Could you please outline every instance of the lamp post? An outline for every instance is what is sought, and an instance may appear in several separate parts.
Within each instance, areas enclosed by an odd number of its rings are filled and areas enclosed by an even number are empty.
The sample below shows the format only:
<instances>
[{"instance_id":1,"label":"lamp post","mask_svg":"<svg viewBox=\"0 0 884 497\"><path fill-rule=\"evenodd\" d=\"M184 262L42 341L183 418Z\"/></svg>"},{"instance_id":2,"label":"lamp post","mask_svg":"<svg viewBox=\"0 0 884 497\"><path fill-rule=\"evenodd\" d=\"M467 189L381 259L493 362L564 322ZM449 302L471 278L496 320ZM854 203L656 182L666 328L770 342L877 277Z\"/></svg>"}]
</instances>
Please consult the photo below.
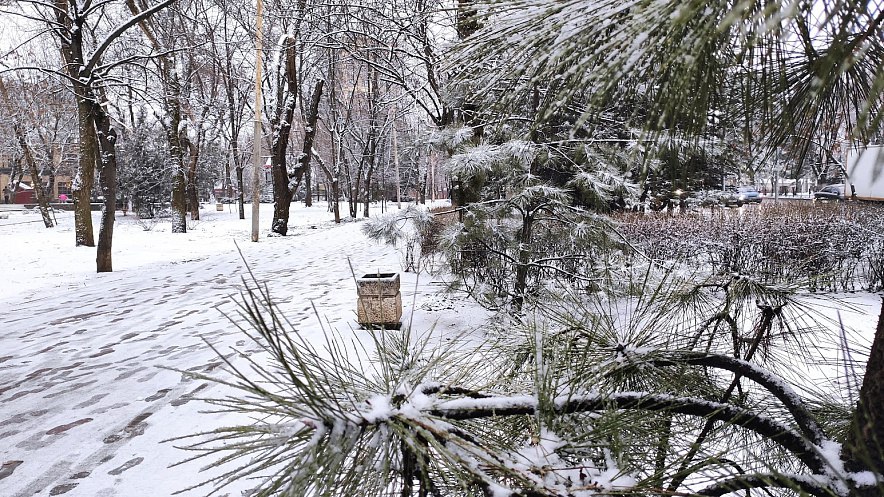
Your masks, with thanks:
<instances>
[{"instance_id":1,"label":"lamp post","mask_svg":"<svg viewBox=\"0 0 884 497\"><path fill-rule=\"evenodd\" d=\"M253 142L253 162L252 201L252 223L251 240L256 243L259 238L259 214L261 182L261 172L263 164L261 162L261 137L262 133L261 110L262 91L261 82L262 58L262 48L263 0L257 0L256 25L256 66L255 89L255 112Z\"/></svg>"}]
</instances>

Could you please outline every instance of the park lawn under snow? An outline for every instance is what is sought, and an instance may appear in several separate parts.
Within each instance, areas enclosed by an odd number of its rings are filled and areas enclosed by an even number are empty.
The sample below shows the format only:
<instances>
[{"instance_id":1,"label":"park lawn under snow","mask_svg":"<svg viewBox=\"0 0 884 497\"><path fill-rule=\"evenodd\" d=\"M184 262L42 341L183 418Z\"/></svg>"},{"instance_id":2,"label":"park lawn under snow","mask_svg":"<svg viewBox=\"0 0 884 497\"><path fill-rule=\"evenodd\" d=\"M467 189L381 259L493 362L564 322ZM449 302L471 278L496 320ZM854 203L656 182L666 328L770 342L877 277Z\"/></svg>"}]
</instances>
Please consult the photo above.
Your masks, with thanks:
<instances>
[{"instance_id":1,"label":"park lawn under snow","mask_svg":"<svg viewBox=\"0 0 884 497\"><path fill-rule=\"evenodd\" d=\"M188 234L171 234L171 222L160 222L152 226L118 213L114 242L114 273L95 274L95 248L75 247L71 213L55 213L60 226L45 230L37 213L13 212L0 221L0 244L6 265L0 287L0 496L37 495L102 496L171 495L218 472L198 473L204 461L168 467L191 455L162 440L245 421L199 412L209 407L194 398L223 396L223 387L183 377L176 369L225 377L221 362L206 341L228 356L234 347L250 355L258 350L224 315L235 315L247 263L260 283L267 285L277 305L298 331L319 345L324 341L320 323L361 339L368 335L356 323L356 291L353 274L400 271L400 254L395 248L368 241L360 232L361 223L333 224L324 204L313 208L294 207L289 237L267 237L273 206L261 207L262 227L259 243L250 242L250 210L242 221L235 210L203 210L200 221L190 223ZM438 294L443 285L427 274L402 273L403 321L418 329L440 333L481 325L485 312L459 298ZM234 496L257 485L250 480L224 490ZM205 495L206 487L184 495Z\"/></svg>"},{"instance_id":2,"label":"park lawn under snow","mask_svg":"<svg viewBox=\"0 0 884 497\"><path fill-rule=\"evenodd\" d=\"M169 467L191 455L162 440L250 420L202 412L209 407L198 398L224 396L225 387L187 378L174 369L225 377L222 362L206 341L237 365L233 347L247 355L259 351L224 315L235 315L247 263L258 281L267 285L276 304L300 334L318 345L324 341L321 324L357 338L367 337L355 322L356 292L352 274L401 271L401 255L395 248L368 241L360 232L361 223L333 224L324 204L311 208L294 207L289 237L266 237L273 206L261 206L262 228L259 243L250 242L250 211L242 221L234 209L202 211L202 221L190 222L188 234L172 234L169 221L153 224L118 214L114 240L114 273L94 274L94 248L75 247L71 213L56 213L60 226L45 230L37 213L14 212L0 222L0 245L6 263L0 283L0 490L2 496L60 495L77 496L167 496L219 473L215 470L199 472L205 460ZM428 274L402 273L403 319L416 333L429 331L441 337L482 326L489 315L461 297L439 294L443 285ZM849 295L853 310L836 303L824 311L859 333L855 350L863 351L874 330L879 304L875 294ZM809 380L837 390L843 373L832 367ZM237 495L256 486L257 481L244 481L226 488L221 494ZM821 351L837 361L839 352L835 347ZM205 495L207 487L183 495Z\"/></svg>"}]
</instances>

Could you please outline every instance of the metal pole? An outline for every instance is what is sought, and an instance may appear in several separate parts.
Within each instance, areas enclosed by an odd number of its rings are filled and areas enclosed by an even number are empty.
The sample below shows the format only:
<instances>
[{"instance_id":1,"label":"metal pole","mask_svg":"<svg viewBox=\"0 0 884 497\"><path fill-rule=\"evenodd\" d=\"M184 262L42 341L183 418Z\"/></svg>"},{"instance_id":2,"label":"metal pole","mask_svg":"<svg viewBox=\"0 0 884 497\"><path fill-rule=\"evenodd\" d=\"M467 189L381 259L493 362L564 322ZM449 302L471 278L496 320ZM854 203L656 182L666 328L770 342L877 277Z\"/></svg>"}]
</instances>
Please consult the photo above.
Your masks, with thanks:
<instances>
[{"instance_id":1,"label":"metal pole","mask_svg":"<svg viewBox=\"0 0 884 497\"><path fill-rule=\"evenodd\" d=\"M253 145L253 155L252 202L252 225L251 240L256 243L259 238L259 214L262 164L261 150L262 128L261 114L262 102L262 83L261 83L263 36L262 30L263 20L263 0L257 0L256 27L256 68L255 91L255 111Z\"/></svg>"}]
</instances>

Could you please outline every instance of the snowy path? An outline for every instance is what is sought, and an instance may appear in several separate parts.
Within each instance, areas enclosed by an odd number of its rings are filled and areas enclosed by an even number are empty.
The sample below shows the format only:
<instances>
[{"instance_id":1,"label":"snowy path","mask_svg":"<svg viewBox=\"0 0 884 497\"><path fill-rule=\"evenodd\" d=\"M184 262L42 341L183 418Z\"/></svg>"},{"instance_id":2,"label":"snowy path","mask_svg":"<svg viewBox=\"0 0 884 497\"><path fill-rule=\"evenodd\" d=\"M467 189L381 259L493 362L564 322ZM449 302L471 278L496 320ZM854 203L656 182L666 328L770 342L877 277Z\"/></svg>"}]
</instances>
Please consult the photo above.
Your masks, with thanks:
<instances>
[{"instance_id":1,"label":"snowy path","mask_svg":"<svg viewBox=\"0 0 884 497\"><path fill-rule=\"evenodd\" d=\"M62 495L75 496L165 496L206 479L208 473L197 473L201 462L167 467L191 455L160 441L224 424L219 415L198 413L208 406L193 398L219 396L222 387L186 378L165 368L220 374L221 361L203 342L204 337L226 354L233 345L249 354L256 349L222 314L236 312L233 297L242 288L243 262L231 239L216 242L216 254L185 263L152 264L88 278L68 291L37 289L2 305L10 311L0 317L0 496ZM380 269L399 271L399 256L393 249L367 242L354 223L341 226L324 225L284 238L262 238L261 243L237 242L259 281L266 282L283 312L302 333L317 333L318 325L311 301L330 324L343 332L355 327L355 293L348 257L356 271L371 272ZM435 323L444 314L416 307L415 319L423 325ZM415 290L415 275L403 274L403 301L411 303ZM434 286L428 281L419 285L417 300L433 301ZM252 481L225 489L233 496L256 485ZM205 495L207 487L184 495Z\"/></svg>"}]
</instances>

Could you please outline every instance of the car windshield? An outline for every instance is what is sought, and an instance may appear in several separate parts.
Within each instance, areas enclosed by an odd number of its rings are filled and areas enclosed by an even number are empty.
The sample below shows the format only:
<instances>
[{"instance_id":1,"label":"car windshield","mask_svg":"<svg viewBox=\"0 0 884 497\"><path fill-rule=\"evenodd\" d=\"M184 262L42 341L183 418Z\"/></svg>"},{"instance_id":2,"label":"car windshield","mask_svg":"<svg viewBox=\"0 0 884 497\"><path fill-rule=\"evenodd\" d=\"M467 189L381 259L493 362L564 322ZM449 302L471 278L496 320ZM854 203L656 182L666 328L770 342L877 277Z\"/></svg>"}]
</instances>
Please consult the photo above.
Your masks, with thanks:
<instances>
[{"instance_id":1,"label":"car windshield","mask_svg":"<svg viewBox=\"0 0 884 497\"><path fill-rule=\"evenodd\" d=\"M739 188L739 192L743 193L754 192L756 191L754 187L745 186Z\"/></svg>"}]
</instances>

